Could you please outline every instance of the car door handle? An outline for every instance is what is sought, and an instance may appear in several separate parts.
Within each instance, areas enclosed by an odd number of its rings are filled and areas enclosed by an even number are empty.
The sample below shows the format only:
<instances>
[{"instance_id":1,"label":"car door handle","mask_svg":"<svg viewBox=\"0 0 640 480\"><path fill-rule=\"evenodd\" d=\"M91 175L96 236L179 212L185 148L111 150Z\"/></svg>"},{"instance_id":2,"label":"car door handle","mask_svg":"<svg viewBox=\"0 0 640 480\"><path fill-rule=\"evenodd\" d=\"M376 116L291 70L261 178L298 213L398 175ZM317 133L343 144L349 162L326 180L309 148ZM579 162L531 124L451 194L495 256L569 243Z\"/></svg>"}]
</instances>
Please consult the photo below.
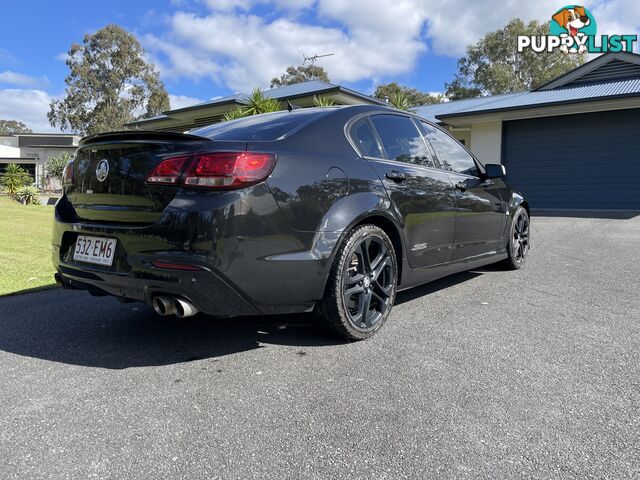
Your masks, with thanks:
<instances>
[{"instance_id":1,"label":"car door handle","mask_svg":"<svg viewBox=\"0 0 640 480\"><path fill-rule=\"evenodd\" d=\"M467 186L464 182L458 182L455 184L455 188L456 188L462 192L466 191L468 187Z\"/></svg>"},{"instance_id":2,"label":"car door handle","mask_svg":"<svg viewBox=\"0 0 640 480\"><path fill-rule=\"evenodd\" d=\"M391 170L386 173L386 177L391 180L395 182L399 183L405 180L406 178L405 174L401 172L395 170Z\"/></svg>"}]
</instances>

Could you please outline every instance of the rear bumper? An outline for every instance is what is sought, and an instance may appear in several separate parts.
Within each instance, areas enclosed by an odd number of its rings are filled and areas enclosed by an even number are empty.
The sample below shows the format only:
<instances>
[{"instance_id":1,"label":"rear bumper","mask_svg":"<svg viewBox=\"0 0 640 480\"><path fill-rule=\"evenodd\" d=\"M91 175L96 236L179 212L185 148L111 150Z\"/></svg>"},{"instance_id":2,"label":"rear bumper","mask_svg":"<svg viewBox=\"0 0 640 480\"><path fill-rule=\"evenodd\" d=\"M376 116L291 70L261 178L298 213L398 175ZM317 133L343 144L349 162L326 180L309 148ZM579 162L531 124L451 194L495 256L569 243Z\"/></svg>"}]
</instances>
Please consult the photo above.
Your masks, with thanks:
<instances>
[{"instance_id":1,"label":"rear bumper","mask_svg":"<svg viewBox=\"0 0 640 480\"><path fill-rule=\"evenodd\" d=\"M53 262L60 280L65 286L150 303L153 297L160 294L185 298L206 314L223 317L245 315L291 313L309 311L322 297L330 263L330 247L324 254L317 250L322 244L314 233L297 232L290 229L266 186L259 185L242 192L177 196L163 211L158 221L146 226L103 224L78 221L68 214L71 206L63 195L56 208L53 237ZM117 239L114 264L110 267L74 261L73 254L76 238L80 234ZM154 267L153 260L198 266L200 270L190 271Z\"/></svg>"},{"instance_id":2,"label":"rear bumper","mask_svg":"<svg viewBox=\"0 0 640 480\"><path fill-rule=\"evenodd\" d=\"M181 271L149 268L145 269L133 269L129 274L120 274L110 273L84 265L58 263L57 267L58 277L65 288L85 290L97 295L105 294L127 299L141 301L151 304L152 298L160 294L185 298L195 305L205 314L223 317L262 314L248 299L213 272L209 271Z\"/></svg>"}]
</instances>

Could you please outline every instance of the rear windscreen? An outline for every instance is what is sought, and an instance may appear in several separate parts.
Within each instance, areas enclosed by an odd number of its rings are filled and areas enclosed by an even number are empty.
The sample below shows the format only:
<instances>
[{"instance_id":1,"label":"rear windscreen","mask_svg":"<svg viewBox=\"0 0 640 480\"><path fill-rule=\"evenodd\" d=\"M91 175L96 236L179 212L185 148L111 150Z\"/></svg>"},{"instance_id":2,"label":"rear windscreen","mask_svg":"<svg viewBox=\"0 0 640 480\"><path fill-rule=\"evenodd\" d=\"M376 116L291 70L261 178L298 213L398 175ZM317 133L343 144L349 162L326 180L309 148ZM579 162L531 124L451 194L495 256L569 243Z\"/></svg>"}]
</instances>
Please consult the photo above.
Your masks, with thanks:
<instances>
[{"instance_id":1,"label":"rear windscreen","mask_svg":"<svg viewBox=\"0 0 640 480\"><path fill-rule=\"evenodd\" d=\"M242 141L272 141L282 137L297 127L322 116L332 109L327 108L325 112L317 109L302 109L291 112L285 111L247 117L235 120L219 123L214 125L192 130L188 133L195 135L203 136L215 140Z\"/></svg>"}]
</instances>

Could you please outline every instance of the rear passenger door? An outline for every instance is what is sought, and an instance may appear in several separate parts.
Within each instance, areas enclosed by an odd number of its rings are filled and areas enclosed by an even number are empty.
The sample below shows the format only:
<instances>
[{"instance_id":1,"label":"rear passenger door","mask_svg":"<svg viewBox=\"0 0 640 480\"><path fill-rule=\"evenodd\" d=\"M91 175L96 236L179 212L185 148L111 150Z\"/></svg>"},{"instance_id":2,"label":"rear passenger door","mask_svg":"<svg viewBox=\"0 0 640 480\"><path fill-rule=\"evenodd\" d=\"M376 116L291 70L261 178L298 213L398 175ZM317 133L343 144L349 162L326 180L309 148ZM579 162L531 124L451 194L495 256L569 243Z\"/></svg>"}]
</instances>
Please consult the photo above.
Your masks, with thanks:
<instances>
[{"instance_id":1,"label":"rear passenger door","mask_svg":"<svg viewBox=\"0 0 640 480\"><path fill-rule=\"evenodd\" d=\"M402 221L409 264L415 268L432 266L450 261L454 233L455 217L454 192L447 173L439 169L431 151L411 117L392 114L376 114L359 120L351 129L351 137L383 182L397 214Z\"/></svg>"},{"instance_id":2,"label":"rear passenger door","mask_svg":"<svg viewBox=\"0 0 640 480\"><path fill-rule=\"evenodd\" d=\"M425 131L430 142L443 169L448 172L452 183L456 190L456 208L455 245L452 254L452 261L492 253L498 249L505 216L506 209L499 192L499 187L492 180L482 178L480 167L466 149L447 133L425 122L419 122L421 129Z\"/></svg>"}]
</instances>

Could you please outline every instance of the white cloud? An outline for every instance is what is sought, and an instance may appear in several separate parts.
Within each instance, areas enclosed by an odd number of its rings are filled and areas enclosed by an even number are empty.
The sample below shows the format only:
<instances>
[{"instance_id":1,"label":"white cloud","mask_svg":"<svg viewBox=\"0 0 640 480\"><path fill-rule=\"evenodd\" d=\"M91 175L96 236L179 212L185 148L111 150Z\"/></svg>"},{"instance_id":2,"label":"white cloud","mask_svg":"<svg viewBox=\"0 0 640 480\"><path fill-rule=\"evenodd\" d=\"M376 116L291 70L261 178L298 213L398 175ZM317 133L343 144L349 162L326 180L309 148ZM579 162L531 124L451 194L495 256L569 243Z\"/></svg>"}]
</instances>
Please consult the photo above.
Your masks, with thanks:
<instances>
[{"instance_id":1,"label":"white cloud","mask_svg":"<svg viewBox=\"0 0 640 480\"><path fill-rule=\"evenodd\" d=\"M196 98L183 95L177 95L169 94L170 106L171 109L178 109L186 107L203 102L203 100Z\"/></svg>"},{"instance_id":2,"label":"white cloud","mask_svg":"<svg viewBox=\"0 0 640 480\"><path fill-rule=\"evenodd\" d=\"M166 78L188 78L194 80L198 80L204 77L209 77L215 79L218 71L220 67L208 57L205 53L181 46L174 42L161 39L153 35L146 35L141 39L148 52L149 60L156 65L162 76ZM158 58L158 53L162 53L163 58Z\"/></svg>"},{"instance_id":3,"label":"white cloud","mask_svg":"<svg viewBox=\"0 0 640 480\"><path fill-rule=\"evenodd\" d=\"M205 0L206 5L211 9L215 11L230 11L235 9L244 10L248 10L252 7L258 4L271 4L277 9L289 11L295 11L311 7L314 3L315 0Z\"/></svg>"},{"instance_id":4,"label":"white cloud","mask_svg":"<svg viewBox=\"0 0 640 480\"><path fill-rule=\"evenodd\" d=\"M60 131L50 126L47 118L47 114L52 97L44 91L33 89L0 89L0 118L10 120L17 120L24 123L35 132L45 132Z\"/></svg>"},{"instance_id":5,"label":"white cloud","mask_svg":"<svg viewBox=\"0 0 640 480\"><path fill-rule=\"evenodd\" d=\"M616 34L637 34L640 29L640 3L633 0L617 0L609 2L602 1L592 6L591 11L596 20L598 35L605 34L609 35ZM636 52L640 51L640 45L636 44L635 48Z\"/></svg>"},{"instance_id":6,"label":"white cloud","mask_svg":"<svg viewBox=\"0 0 640 480\"><path fill-rule=\"evenodd\" d=\"M192 13L178 12L171 18L171 32L163 38L149 35L143 38L143 43L155 60L163 75L196 79L207 77L225 84L234 90L246 91L255 86L266 86L273 77L281 74L287 66L301 64L303 54L336 53L331 57L324 58L322 62L336 82L355 81L365 78L409 72L426 47L419 37L422 24L410 10L410 1L398 6L397 20L405 18L402 33L396 32L382 21L356 22L349 28L329 27L300 23L288 18L277 18L271 21L248 13L233 13L217 12L211 15L199 16ZM330 15L331 9L323 9L322 14L329 20L335 20ZM344 15L350 15L354 12L344 10Z\"/></svg>"},{"instance_id":7,"label":"white cloud","mask_svg":"<svg viewBox=\"0 0 640 480\"><path fill-rule=\"evenodd\" d=\"M22 86L31 86L44 85L48 84L48 80L46 76L40 77L34 77L11 71L7 70L0 73L0 83Z\"/></svg>"},{"instance_id":8,"label":"white cloud","mask_svg":"<svg viewBox=\"0 0 640 480\"><path fill-rule=\"evenodd\" d=\"M162 73L168 77L210 78L235 90L246 91L253 86L268 86L270 79L282 73L288 65L300 65L303 55L334 53L334 56L323 58L320 64L326 68L334 82L350 82L388 78L412 71L429 44L435 53L457 57L463 54L466 46L477 41L485 33L502 27L512 18L546 21L557 8L556 2L549 0L525 3L512 1L485 0L469 4L468 0L349 0L204 0L212 12L204 15L179 10L170 19L170 31L161 37L149 35L143 39L145 46L156 60ZM270 6L273 11L261 17L254 15L252 8L257 5ZM295 14L307 9L316 17L313 21L299 21Z\"/></svg>"},{"instance_id":9,"label":"white cloud","mask_svg":"<svg viewBox=\"0 0 640 480\"><path fill-rule=\"evenodd\" d=\"M212 10L204 15L178 10L169 20L170 31L160 37L149 35L145 38L145 45L156 58L163 74L168 77L209 78L234 90L248 91L252 86L267 86L271 78L282 73L287 66L301 64L302 54L335 53L320 61L335 82L374 81L389 79L414 69L422 54L430 48L433 53L454 57L463 55L467 46L476 42L486 33L501 28L514 18L547 22L558 7L557 0L542 0L534 2L517 2L513 0L482 0L472 3L467 0L313 0L201 0ZM640 25L640 4L634 0L601 0L591 6L601 33L636 33ZM256 5L272 8L270 12L260 17L253 14ZM296 15L306 11L308 15Z\"/></svg>"},{"instance_id":10,"label":"white cloud","mask_svg":"<svg viewBox=\"0 0 640 480\"><path fill-rule=\"evenodd\" d=\"M420 3L420 7L426 18L426 35L431 41L433 51L439 54L456 57L463 55L467 46L476 42L487 32L494 31L501 28L514 18L519 18L526 22L533 20L544 22L548 20L557 8L557 2L550 0L539 0L535 2L525 2L489 0L478 1L471 4L464 0L450 0L446 2L440 2L436 0L428 0Z\"/></svg>"}]
</instances>

